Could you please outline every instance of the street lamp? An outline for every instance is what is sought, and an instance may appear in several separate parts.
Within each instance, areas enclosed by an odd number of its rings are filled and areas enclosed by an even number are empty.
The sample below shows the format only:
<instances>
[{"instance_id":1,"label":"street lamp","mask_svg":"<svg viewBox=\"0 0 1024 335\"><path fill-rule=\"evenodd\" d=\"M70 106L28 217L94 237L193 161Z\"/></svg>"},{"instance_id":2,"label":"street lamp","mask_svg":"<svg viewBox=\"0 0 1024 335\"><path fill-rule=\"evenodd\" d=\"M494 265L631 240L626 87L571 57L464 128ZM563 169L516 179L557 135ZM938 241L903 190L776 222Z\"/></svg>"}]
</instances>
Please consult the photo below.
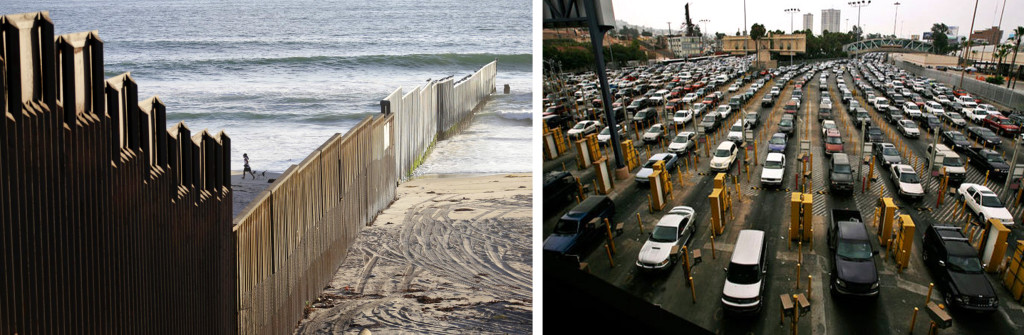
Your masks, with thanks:
<instances>
[{"instance_id":1,"label":"street lamp","mask_svg":"<svg viewBox=\"0 0 1024 335\"><path fill-rule=\"evenodd\" d=\"M896 33L896 25L898 13L898 7L902 4L898 2L895 2L894 5L895 5L894 18L894 25L893 36L897 36Z\"/></svg>"},{"instance_id":2,"label":"street lamp","mask_svg":"<svg viewBox=\"0 0 1024 335\"><path fill-rule=\"evenodd\" d=\"M711 21L707 19L702 19L698 21L701 23L704 23L704 28L705 28L702 32L700 41L701 39L702 49L702 53L704 52L703 47L704 49L703 43L704 45L704 34L708 34L707 27L707 23L709 23Z\"/></svg>"},{"instance_id":3,"label":"street lamp","mask_svg":"<svg viewBox=\"0 0 1024 335\"><path fill-rule=\"evenodd\" d=\"M870 4L872 0L860 0L858 1L854 1L848 2L848 5L859 8L858 9L858 15L857 26L862 32L864 31L860 21L860 14L861 8Z\"/></svg>"},{"instance_id":4,"label":"street lamp","mask_svg":"<svg viewBox=\"0 0 1024 335\"><path fill-rule=\"evenodd\" d=\"M791 34L795 32L793 29L793 15L796 13L800 12L800 9L796 8L788 8L790 9L785 9L784 12L789 13L791 16Z\"/></svg>"}]
</instances>

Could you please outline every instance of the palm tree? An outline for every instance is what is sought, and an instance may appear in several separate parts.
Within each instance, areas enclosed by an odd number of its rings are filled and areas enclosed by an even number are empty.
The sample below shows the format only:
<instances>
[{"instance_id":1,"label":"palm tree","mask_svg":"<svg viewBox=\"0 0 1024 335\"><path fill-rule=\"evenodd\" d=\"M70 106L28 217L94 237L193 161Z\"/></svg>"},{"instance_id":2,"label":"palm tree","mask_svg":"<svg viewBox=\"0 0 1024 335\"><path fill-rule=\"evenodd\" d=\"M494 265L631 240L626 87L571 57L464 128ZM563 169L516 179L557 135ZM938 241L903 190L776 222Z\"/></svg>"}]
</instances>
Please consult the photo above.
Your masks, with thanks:
<instances>
[{"instance_id":1,"label":"palm tree","mask_svg":"<svg viewBox=\"0 0 1024 335\"><path fill-rule=\"evenodd\" d=\"M1014 30L1016 38L1015 48L1014 46L1013 50L1013 57L1011 63L1010 70L1010 74L1012 74L1012 70L1016 62L1017 54L1020 47L1021 41L1024 36L1024 26L1019 26ZM1009 85L1010 80L1007 80L1007 88L1010 88L1010 83Z\"/></svg>"},{"instance_id":2,"label":"palm tree","mask_svg":"<svg viewBox=\"0 0 1024 335\"><path fill-rule=\"evenodd\" d=\"M758 40L765 36L766 31L765 27L761 24L756 23L751 26L750 37L754 41L755 45L755 52L756 58L755 65L759 60L759 49Z\"/></svg>"},{"instance_id":3,"label":"palm tree","mask_svg":"<svg viewBox=\"0 0 1024 335\"><path fill-rule=\"evenodd\" d=\"M1012 47L1010 44L1000 44L993 55L995 57L998 59L998 63L996 71L997 75L999 74L1002 67L1003 62L1005 58L1009 53L1009 52Z\"/></svg>"}]
</instances>

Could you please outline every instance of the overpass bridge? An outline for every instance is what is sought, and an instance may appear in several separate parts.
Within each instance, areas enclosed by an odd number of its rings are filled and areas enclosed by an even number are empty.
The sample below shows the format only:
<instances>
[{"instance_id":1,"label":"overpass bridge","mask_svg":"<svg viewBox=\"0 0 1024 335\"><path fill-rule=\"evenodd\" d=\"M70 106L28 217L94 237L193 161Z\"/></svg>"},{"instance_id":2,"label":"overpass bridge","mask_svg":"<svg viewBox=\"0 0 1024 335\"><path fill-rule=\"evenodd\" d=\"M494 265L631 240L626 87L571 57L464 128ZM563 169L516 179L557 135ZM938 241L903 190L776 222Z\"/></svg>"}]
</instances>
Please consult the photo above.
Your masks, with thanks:
<instances>
[{"instance_id":1,"label":"overpass bridge","mask_svg":"<svg viewBox=\"0 0 1024 335\"><path fill-rule=\"evenodd\" d=\"M931 51L932 43L906 39L890 38L876 38L863 40L847 44L843 46L843 50L850 55L857 55L872 52L885 52L908 53L927 53Z\"/></svg>"}]
</instances>

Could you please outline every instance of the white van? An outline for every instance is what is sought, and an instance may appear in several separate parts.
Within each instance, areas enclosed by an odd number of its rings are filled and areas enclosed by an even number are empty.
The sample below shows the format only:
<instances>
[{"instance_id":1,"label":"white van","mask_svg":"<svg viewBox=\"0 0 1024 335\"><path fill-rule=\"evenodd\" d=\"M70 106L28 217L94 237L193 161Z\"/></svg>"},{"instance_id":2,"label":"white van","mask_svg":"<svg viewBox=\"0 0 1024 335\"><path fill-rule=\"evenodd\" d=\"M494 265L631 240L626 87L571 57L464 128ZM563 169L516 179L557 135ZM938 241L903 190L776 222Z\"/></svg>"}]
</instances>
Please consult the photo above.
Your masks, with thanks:
<instances>
[{"instance_id":1,"label":"white van","mask_svg":"<svg viewBox=\"0 0 1024 335\"><path fill-rule=\"evenodd\" d=\"M724 310L742 313L748 312L755 313L760 311L766 284L765 283L767 268L766 259L767 255L765 233L759 230L741 230L736 241L731 260L726 270L727 274L721 299Z\"/></svg>"}]
</instances>

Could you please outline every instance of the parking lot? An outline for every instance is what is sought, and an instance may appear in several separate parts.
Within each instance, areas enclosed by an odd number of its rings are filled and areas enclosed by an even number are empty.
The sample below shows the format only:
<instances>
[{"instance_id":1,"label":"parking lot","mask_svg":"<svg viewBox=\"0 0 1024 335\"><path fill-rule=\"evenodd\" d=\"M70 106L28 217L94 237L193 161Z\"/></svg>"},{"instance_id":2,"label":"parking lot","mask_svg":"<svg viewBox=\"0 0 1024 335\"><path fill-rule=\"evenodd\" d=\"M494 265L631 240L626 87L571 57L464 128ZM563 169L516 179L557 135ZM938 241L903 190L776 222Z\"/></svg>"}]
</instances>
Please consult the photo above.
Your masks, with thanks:
<instances>
[{"instance_id":1,"label":"parking lot","mask_svg":"<svg viewBox=\"0 0 1024 335\"><path fill-rule=\"evenodd\" d=\"M970 216L950 193L939 206L941 177L926 173L927 146L935 140L923 129L920 138L906 138L871 105L855 85L852 69L861 67L859 63L835 63L822 71L808 66L793 70L772 107L761 107L761 99L783 76L772 77L715 131L691 153L682 157L678 171L671 172L673 191L663 211L649 211L649 189L630 178L616 181L611 195L617 212L611 222L623 224L623 232L613 238L615 252L609 257L602 240L587 248L580 256L590 274L704 328L720 333L764 334L790 331L790 321L781 322L780 295L802 293L811 301L811 312L797 323L801 334L842 333L873 333L926 332L930 321L924 310L932 276L922 262L922 235L929 225L966 226ZM857 209L865 219L868 231L874 233L873 217L880 198L892 198L902 214L910 215L917 227L907 269L900 269L875 237L872 242L881 290L876 299L853 299L829 294L830 251L825 242L830 209ZM722 309L722 290L738 231L752 228L766 232L768 256L766 282L759 316L751 318L728 314ZM698 232L688 245L689 250L701 250L702 262L692 267L693 289L689 286L681 261L663 273L640 272L635 264L638 254L658 220L674 206L692 206ZM725 139L729 126L748 112L757 112L762 122L754 131L756 145L749 143L749 164L744 165L742 154L727 172L727 187L734 194L724 233L711 238L709 200L715 175L710 171L705 146L712 150ZM906 201L877 159L862 151L864 137L842 100L837 81L841 77L852 90L854 97L883 131L885 140L899 148L903 162L914 167L926 192L920 201ZM1000 300L997 312L976 315L952 310L953 326L939 333L960 334L1019 334L1024 328L1024 308L1001 283L1001 272L987 275ZM819 102L824 95L832 99L833 116L843 140L843 150L854 162L856 180L853 194L831 194L827 176L828 157L824 154L821 124L818 120ZM763 163L768 151L767 140L778 131L784 104L792 98L797 82L807 74L812 74L801 89L803 96L793 131L783 153L787 159L782 186L768 189L760 183ZM787 240L791 193L802 190L813 195L813 243L799 244ZM572 146L568 152L544 162L545 172L567 169L584 185L593 185L594 168L578 169ZM1007 206L1016 223L1007 239L1007 255L1024 236L1018 226L1024 213L1024 205L1014 205L1012 196ZM983 184L1002 196L1003 182L990 177L969 163L965 182ZM545 216L543 231L545 237L551 234L560 216L573 206L574 202ZM755 79L768 78L758 74L734 93L726 91L736 77L714 89L724 93L723 103L747 90ZM652 154L666 151L664 144L645 145L634 141L642 163ZM1013 138L1005 136L997 149L1009 161L1013 153ZM811 143L807 163L799 159L801 139ZM679 129L668 127L670 141L678 131L696 131L690 124ZM944 304L942 293L937 286L929 300ZM820 90L819 75L827 72L827 90ZM635 140L637 127L629 127L626 138ZM805 165L811 178L797 180ZM672 117L659 109L659 116L670 121ZM544 266L567 266L561 263L545 262ZM863 62L882 67L882 61ZM920 310L911 325L915 306ZM831 69L843 67L847 70L836 73ZM943 129L954 129L950 124L942 124ZM604 148L604 155L612 157L610 150ZM873 167L860 162L876 161Z\"/></svg>"}]
</instances>

